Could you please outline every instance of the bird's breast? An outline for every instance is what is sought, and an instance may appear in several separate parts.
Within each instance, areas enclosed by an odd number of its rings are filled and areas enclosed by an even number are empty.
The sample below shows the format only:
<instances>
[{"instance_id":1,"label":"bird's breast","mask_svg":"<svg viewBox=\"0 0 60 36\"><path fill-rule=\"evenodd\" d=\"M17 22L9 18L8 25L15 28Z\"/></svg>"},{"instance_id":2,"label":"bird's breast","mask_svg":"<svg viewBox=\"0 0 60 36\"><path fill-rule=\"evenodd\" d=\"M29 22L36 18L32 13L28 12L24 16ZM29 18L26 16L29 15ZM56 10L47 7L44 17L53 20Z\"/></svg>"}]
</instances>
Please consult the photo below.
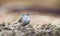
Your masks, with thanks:
<instances>
[{"instance_id":1,"label":"bird's breast","mask_svg":"<svg viewBox=\"0 0 60 36\"><path fill-rule=\"evenodd\" d=\"M30 20L30 17L28 16L24 16L23 15L22 20L26 20L26 21Z\"/></svg>"},{"instance_id":2,"label":"bird's breast","mask_svg":"<svg viewBox=\"0 0 60 36\"><path fill-rule=\"evenodd\" d=\"M29 21L31 19L29 18L23 18L22 21Z\"/></svg>"}]
</instances>

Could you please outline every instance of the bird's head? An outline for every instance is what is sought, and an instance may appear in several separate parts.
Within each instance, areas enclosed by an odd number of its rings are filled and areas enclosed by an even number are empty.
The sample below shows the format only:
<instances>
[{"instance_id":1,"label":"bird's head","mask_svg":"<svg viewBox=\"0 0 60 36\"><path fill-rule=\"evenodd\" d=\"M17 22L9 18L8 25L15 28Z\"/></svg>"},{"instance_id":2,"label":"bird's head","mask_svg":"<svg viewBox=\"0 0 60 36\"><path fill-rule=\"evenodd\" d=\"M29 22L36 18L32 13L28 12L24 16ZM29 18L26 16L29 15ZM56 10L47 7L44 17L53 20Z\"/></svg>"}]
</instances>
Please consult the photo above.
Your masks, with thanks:
<instances>
[{"instance_id":1,"label":"bird's head","mask_svg":"<svg viewBox=\"0 0 60 36\"><path fill-rule=\"evenodd\" d=\"M30 16L30 14L28 13L24 13L23 17L25 15Z\"/></svg>"}]
</instances>

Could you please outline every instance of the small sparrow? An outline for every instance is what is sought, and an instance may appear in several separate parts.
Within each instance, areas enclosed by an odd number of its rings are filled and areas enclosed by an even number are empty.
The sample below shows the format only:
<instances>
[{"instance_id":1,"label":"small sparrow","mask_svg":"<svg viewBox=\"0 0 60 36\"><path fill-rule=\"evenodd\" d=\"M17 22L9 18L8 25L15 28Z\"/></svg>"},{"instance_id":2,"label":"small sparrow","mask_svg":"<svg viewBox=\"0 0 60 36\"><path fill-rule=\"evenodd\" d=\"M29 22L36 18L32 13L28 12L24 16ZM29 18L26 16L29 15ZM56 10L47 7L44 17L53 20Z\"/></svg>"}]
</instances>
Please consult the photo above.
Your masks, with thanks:
<instances>
[{"instance_id":1,"label":"small sparrow","mask_svg":"<svg viewBox=\"0 0 60 36\"><path fill-rule=\"evenodd\" d=\"M25 26L30 23L30 17L28 16L31 16L27 13L23 14L23 15L19 21L17 22L21 23L22 26Z\"/></svg>"}]
</instances>

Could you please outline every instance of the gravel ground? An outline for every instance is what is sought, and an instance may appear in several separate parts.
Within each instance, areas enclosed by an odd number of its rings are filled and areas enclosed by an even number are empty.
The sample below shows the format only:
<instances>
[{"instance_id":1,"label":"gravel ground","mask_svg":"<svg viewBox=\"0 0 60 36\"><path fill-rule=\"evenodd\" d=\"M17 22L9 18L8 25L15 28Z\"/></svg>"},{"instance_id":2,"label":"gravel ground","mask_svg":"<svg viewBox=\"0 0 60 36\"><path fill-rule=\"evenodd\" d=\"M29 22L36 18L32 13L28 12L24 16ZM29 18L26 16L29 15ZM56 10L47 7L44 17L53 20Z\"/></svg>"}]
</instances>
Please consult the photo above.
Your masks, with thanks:
<instances>
[{"instance_id":1,"label":"gravel ground","mask_svg":"<svg viewBox=\"0 0 60 36\"><path fill-rule=\"evenodd\" d=\"M50 25L41 25L41 27L36 27L36 29L35 29L29 24L25 26L17 25L19 24L13 24L12 26L12 24L5 26L5 24L1 24L0 27L0 36L60 36L60 28L58 28L54 25L48 24Z\"/></svg>"}]
</instances>

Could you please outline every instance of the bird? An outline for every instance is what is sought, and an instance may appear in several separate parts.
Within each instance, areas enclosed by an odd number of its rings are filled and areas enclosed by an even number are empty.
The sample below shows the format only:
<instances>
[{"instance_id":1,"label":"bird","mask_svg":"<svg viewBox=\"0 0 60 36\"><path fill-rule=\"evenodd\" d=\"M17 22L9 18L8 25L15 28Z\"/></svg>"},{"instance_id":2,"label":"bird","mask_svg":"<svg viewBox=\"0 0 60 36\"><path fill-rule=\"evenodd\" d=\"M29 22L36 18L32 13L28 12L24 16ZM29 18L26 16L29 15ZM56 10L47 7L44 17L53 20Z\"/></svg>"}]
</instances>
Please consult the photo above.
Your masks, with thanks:
<instances>
[{"instance_id":1,"label":"bird","mask_svg":"<svg viewBox=\"0 0 60 36\"><path fill-rule=\"evenodd\" d=\"M22 24L19 25L24 26L25 26L29 24L30 22L30 14L26 13L24 14L23 14L20 20L17 21Z\"/></svg>"}]
</instances>

